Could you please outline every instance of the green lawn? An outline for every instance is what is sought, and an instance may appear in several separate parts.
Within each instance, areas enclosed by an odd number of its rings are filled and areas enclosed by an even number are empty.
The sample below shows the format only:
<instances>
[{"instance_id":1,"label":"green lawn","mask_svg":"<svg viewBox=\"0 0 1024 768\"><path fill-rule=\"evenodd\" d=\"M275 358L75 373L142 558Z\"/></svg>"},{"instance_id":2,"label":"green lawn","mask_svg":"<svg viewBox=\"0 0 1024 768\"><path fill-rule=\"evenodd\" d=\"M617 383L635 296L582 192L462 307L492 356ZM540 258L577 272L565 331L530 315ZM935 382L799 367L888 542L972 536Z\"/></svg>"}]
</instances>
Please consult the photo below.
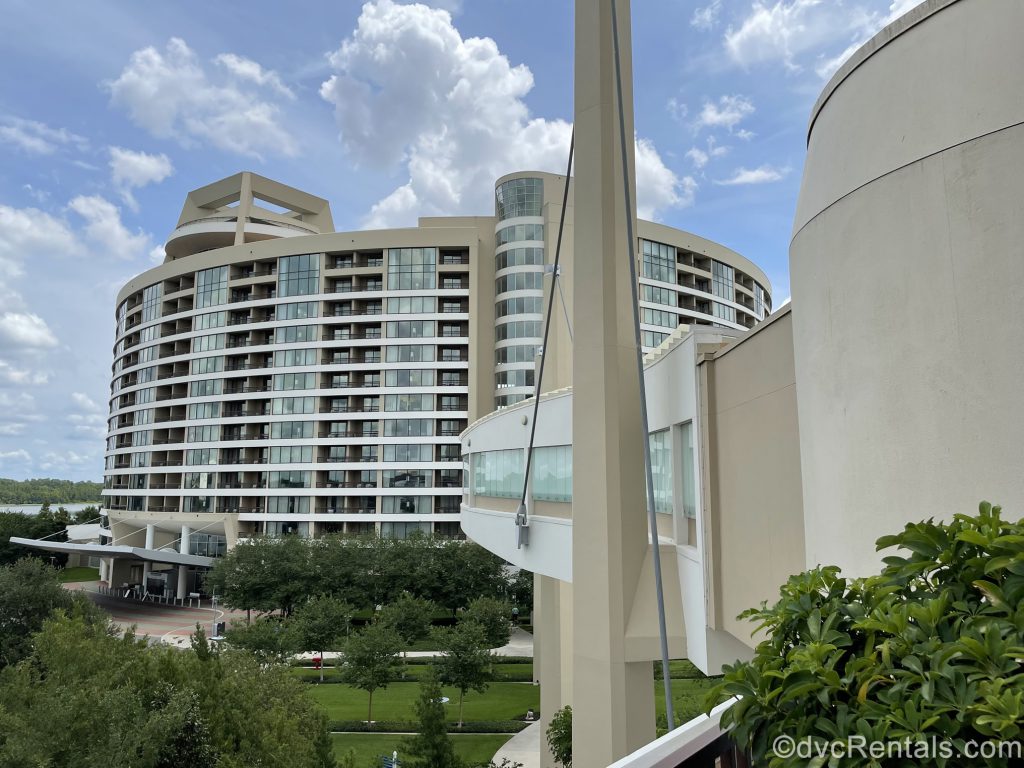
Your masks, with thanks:
<instances>
[{"instance_id":1,"label":"green lawn","mask_svg":"<svg viewBox=\"0 0 1024 768\"><path fill-rule=\"evenodd\" d=\"M466 694L463 717L467 721L522 719L528 709L539 710L539 687L526 683L499 683L491 684L483 694L472 692ZM313 686L311 696L323 706L330 720L365 720L367 715L368 697L365 692L342 684ZM373 699L373 720L416 721L414 704L419 694L419 684L412 682L390 683L386 689L375 691ZM447 705L449 722L456 722L458 717L458 691L445 687L442 694L451 700Z\"/></svg>"},{"instance_id":2,"label":"green lawn","mask_svg":"<svg viewBox=\"0 0 1024 768\"><path fill-rule=\"evenodd\" d=\"M99 581L99 569L81 566L76 567L65 568L59 572L58 578L61 583L84 582Z\"/></svg>"},{"instance_id":3,"label":"green lawn","mask_svg":"<svg viewBox=\"0 0 1024 768\"><path fill-rule=\"evenodd\" d=\"M702 679L671 679L671 685L674 711L677 726L703 713L703 702L707 692L718 683L718 679L706 678ZM665 714L664 689L662 681L658 680L655 684L656 706L656 715L660 717Z\"/></svg>"},{"instance_id":4,"label":"green lawn","mask_svg":"<svg viewBox=\"0 0 1024 768\"><path fill-rule=\"evenodd\" d=\"M400 760L404 753L403 741L407 737L385 734L331 734L335 756L339 758L350 748L356 750L356 765L360 768L370 765L372 760L381 755L390 756L394 750L398 751ZM488 762L494 754L512 736L508 735L485 735L473 734L461 735L455 734L453 738L456 751L469 765Z\"/></svg>"}]
</instances>

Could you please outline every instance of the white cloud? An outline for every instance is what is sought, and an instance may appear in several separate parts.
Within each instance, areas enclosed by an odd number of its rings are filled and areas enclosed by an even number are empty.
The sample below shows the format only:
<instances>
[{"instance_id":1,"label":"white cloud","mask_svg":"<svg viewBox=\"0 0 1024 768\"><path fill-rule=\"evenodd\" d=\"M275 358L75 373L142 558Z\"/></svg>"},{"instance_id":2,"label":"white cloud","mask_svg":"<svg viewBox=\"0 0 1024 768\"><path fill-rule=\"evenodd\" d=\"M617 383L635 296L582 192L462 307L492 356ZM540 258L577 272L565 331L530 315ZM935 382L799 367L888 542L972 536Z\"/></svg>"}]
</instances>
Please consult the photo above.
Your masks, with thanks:
<instances>
[{"instance_id":1,"label":"white cloud","mask_svg":"<svg viewBox=\"0 0 1024 768\"><path fill-rule=\"evenodd\" d=\"M693 147L684 154L693 164L698 169L702 169L707 164L709 157L707 153L697 147Z\"/></svg>"},{"instance_id":2,"label":"white cloud","mask_svg":"<svg viewBox=\"0 0 1024 768\"><path fill-rule=\"evenodd\" d=\"M73 392L70 397L74 403L81 408L87 411L97 411L101 410L100 406L87 395L80 392Z\"/></svg>"},{"instance_id":3,"label":"white cloud","mask_svg":"<svg viewBox=\"0 0 1024 768\"><path fill-rule=\"evenodd\" d=\"M156 265L162 264L166 258L166 252L163 244L158 244L151 249L149 253L149 258L152 263Z\"/></svg>"},{"instance_id":4,"label":"white cloud","mask_svg":"<svg viewBox=\"0 0 1024 768\"><path fill-rule=\"evenodd\" d=\"M688 114L688 108L686 104L681 102L675 97L671 97L666 104L666 108L672 118L680 122L684 120Z\"/></svg>"},{"instance_id":5,"label":"white cloud","mask_svg":"<svg viewBox=\"0 0 1024 768\"><path fill-rule=\"evenodd\" d=\"M722 95L717 103L706 100L696 121L698 127L717 128L723 127L731 131L744 119L755 111L755 107L748 98L740 95Z\"/></svg>"},{"instance_id":6,"label":"white cloud","mask_svg":"<svg viewBox=\"0 0 1024 768\"><path fill-rule=\"evenodd\" d=\"M226 69L237 79L251 82L261 86L267 86L278 93L290 99L296 98L293 91L284 84L277 72L265 69L256 61L231 53L225 53L217 56L214 61Z\"/></svg>"},{"instance_id":7,"label":"white cloud","mask_svg":"<svg viewBox=\"0 0 1024 768\"><path fill-rule=\"evenodd\" d=\"M6 311L0 315L0 346L20 348L45 348L57 346L57 340L45 321L35 313Z\"/></svg>"},{"instance_id":8,"label":"white cloud","mask_svg":"<svg viewBox=\"0 0 1024 768\"><path fill-rule=\"evenodd\" d=\"M281 82L276 74L267 72L257 65L263 84L253 80L254 71L249 60L223 53L217 60L223 67L208 74L196 54L179 38L171 38L162 53L152 46L133 52L128 64L116 80L108 84L112 103L126 110L131 120L158 138L176 138L186 146L201 141L230 152L257 157L266 152L291 156L297 154L297 147L289 132L280 124L280 106L266 98L261 89L281 93L274 85ZM248 79L238 73L249 71ZM217 73L225 75L218 80Z\"/></svg>"},{"instance_id":9,"label":"white cloud","mask_svg":"<svg viewBox=\"0 0 1024 768\"><path fill-rule=\"evenodd\" d=\"M174 168L169 158L164 154L150 154L140 151L135 151L119 147L111 146L108 150L110 157L109 163L113 184L120 192L124 200L133 210L138 209L131 190L162 181L174 173Z\"/></svg>"},{"instance_id":10,"label":"white cloud","mask_svg":"<svg viewBox=\"0 0 1024 768\"><path fill-rule=\"evenodd\" d=\"M722 0L713 0L709 5L697 8L694 12L690 21L690 25L698 29L706 31L712 29L717 23L721 10Z\"/></svg>"},{"instance_id":11,"label":"white cloud","mask_svg":"<svg viewBox=\"0 0 1024 768\"><path fill-rule=\"evenodd\" d=\"M130 232L121 221L119 208L99 195L85 196L80 195L70 201L69 208L85 219L85 234L101 251L125 260L134 259L149 251L152 247L149 235L140 231L134 234Z\"/></svg>"},{"instance_id":12,"label":"white cloud","mask_svg":"<svg viewBox=\"0 0 1024 768\"><path fill-rule=\"evenodd\" d=\"M531 117L524 100L535 82L526 65L513 66L490 38L462 38L448 12L419 4L401 5L389 0L375 0L364 4L356 29L328 59L336 72L320 88L321 96L334 106L342 143L356 163L403 172L407 181L373 206L364 224L370 228L413 224L416 216L491 211L494 180L509 171L528 169L564 172L571 126L565 121ZM661 162L652 144L638 149L638 171L641 202L652 216L661 206L685 204L688 186Z\"/></svg>"},{"instance_id":13,"label":"white cloud","mask_svg":"<svg viewBox=\"0 0 1024 768\"><path fill-rule=\"evenodd\" d=\"M37 386L46 384L49 379L49 375L41 371L34 371L21 368L17 368L12 364L4 360L0 360L0 386L10 385L19 386Z\"/></svg>"},{"instance_id":14,"label":"white cloud","mask_svg":"<svg viewBox=\"0 0 1024 768\"><path fill-rule=\"evenodd\" d=\"M55 129L41 122L10 116L0 119L0 143L8 143L29 154L38 155L51 155L64 145L83 150L87 145L86 139L63 128Z\"/></svg>"},{"instance_id":15,"label":"white cloud","mask_svg":"<svg viewBox=\"0 0 1024 768\"><path fill-rule=\"evenodd\" d=\"M685 177L681 179L665 165L651 142L645 139L636 139L635 163L637 180L637 216L646 219L657 219L657 211L669 208L687 207L693 204L698 185L692 177Z\"/></svg>"},{"instance_id":16,"label":"white cloud","mask_svg":"<svg viewBox=\"0 0 1024 768\"><path fill-rule=\"evenodd\" d=\"M790 168L778 168L768 165L763 165L755 169L738 168L733 175L727 179L719 180L714 183L721 185L750 185L774 182L783 179L788 173Z\"/></svg>"},{"instance_id":17,"label":"white cloud","mask_svg":"<svg viewBox=\"0 0 1024 768\"><path fill-rule=\"evenodd\" d=\"M861 45L884 26L916 5L919 0L892 0L888 14L880 13L864 3L817 0L778 0L771 4L757 0L738 27L729 26L724 37L725 48L733 62L745 68L762 63L780 63L792 72L803 70L802 57L814 55L817 60L815 70L820 77L827 77ZM835 52L839 45L841 52Z\"/></svg>"},{"instance_id":18,"label":"white cloud","mask_svg":"<svg viewBox=\"0 0 1024 768\"><path fill-rule=\"evenodd\" d=\"M7 461L12 461L31 462L32 458L30 454L22 448L17 450L0 452L0 459Z\"/></svg>"}]
</instances>

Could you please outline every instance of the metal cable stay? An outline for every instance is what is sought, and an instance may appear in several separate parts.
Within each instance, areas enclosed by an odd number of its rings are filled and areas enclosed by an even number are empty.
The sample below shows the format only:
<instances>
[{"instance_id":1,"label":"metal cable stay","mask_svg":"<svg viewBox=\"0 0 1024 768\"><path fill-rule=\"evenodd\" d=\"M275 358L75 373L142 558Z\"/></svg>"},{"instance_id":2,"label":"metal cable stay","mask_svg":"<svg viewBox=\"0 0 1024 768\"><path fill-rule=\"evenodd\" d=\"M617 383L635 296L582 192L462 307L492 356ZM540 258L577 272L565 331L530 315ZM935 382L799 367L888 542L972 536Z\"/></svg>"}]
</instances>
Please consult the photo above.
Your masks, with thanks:
<instances>
[{"instance_id":1,"label":"metal cable stay","mask_svg":"<svg viewBox=\"0 0 1024 768\"><path fill-rule=\"evenodd\" d=\"M622 86L621 60L616 0L610 0L612 26L624 199L625 204L631 297L642 424L644 465L646 484L646 509L650 535L658 614L660 647L666 716L669 731L676 728L671 692L667 630L660 552L655 505L646 390L644 375L636 265L636 247L632 216L628 214L633 208L629 179L628 151L626 141ZM570 146L554 262L552 287L546 314L541 358L535 382L533 411L521 497L516 513L517 549L529 545L529 520L526 504L545 361L556 286L562 299L567 324L569 320L559 281L559 264L573 157L575 135L573 130ZM572 340L571 324L568 332Z\"/></svg>"}]
</instances>

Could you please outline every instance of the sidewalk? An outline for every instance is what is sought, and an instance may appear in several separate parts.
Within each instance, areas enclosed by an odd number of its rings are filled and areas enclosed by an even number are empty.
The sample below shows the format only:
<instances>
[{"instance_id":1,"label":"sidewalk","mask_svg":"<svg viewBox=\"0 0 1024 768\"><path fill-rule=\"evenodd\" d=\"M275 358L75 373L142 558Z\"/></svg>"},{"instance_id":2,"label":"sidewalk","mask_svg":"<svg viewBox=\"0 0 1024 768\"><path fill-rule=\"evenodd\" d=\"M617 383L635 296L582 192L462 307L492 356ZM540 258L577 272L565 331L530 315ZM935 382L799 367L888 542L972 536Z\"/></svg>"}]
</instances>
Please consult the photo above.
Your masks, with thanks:
<instances>
[{"instance_id":1,"label":"sidewalk","mask_svg":"<svg viewBox=\"0 0 1024 768\"><path fill-rule=\"evenodd\" d=\"M533 636L517 626L513 629L509 643L492 651L495 656L522 657L533 657L534 653L533 646ZM439 655L440 651L409 651L404 654L404 658L419 658ZM315 652L305 652L295 655L297 659L311 660L315 656L322 655ZM323 654L325 660L336 659L341 653L328 651Z\"/></svg>"},{"instance_id":2,"label":"sidewalk","mask_svg":"<svg viewBox=\"0 0 1024 768\"><path fill-rule=\"evenodd\" d=\"M507 758L512 763L521 763L524 768L540 768L541 764L540 753L542 735L541 723L538 721L516 734L497 751L493 758L494 763L500 765L503 758Z\"/></svg>"}]
</instances>

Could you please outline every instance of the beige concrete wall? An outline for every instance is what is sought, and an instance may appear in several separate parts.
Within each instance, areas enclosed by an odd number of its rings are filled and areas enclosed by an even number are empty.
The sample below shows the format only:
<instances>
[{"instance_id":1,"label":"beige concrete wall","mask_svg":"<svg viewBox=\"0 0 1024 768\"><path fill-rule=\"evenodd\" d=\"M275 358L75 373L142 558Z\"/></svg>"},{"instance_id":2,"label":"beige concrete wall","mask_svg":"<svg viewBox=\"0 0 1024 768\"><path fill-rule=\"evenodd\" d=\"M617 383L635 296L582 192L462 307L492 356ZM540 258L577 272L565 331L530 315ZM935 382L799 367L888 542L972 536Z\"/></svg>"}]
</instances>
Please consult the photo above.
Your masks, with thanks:
<instances>
[{"instance_id":1,"label":"beige concrete wall","mask_svg":"<svg viewBox=\"0 0 1024 768\"><path fill-rule=\"evenodd\" d=\"M724 630L752 647L751 624L736 618L741 611L777 597L779 586L791 575L804 570L804 529L796 391L792 341L792 315L788 307L764 325L702 364L704 387L701 395L706 404L706 439L700 441L705 478L705 510L710 532L709 628Z\"/></svg>"},{"instance_id":2,"label":"beige concrete wall","mask_svg":"<svg viewBox=\"0 0 1024 768\"><path fill-rule=\"evenodd\" d=\"M1014 516L1024 511L1024 475L1020 471L1024 368L1024 262L1022 258L1024 179L1024 50L1019 35L1024 25L1024 4L1007 0L931 0L883 32L832 80L814 116L791 254L795 361L799 404L808 562L834 563L854 574L873 572L881 565L873 541L909 521L975 511L981 498L1004 504Z\"/></svg>"}]
</instances>

